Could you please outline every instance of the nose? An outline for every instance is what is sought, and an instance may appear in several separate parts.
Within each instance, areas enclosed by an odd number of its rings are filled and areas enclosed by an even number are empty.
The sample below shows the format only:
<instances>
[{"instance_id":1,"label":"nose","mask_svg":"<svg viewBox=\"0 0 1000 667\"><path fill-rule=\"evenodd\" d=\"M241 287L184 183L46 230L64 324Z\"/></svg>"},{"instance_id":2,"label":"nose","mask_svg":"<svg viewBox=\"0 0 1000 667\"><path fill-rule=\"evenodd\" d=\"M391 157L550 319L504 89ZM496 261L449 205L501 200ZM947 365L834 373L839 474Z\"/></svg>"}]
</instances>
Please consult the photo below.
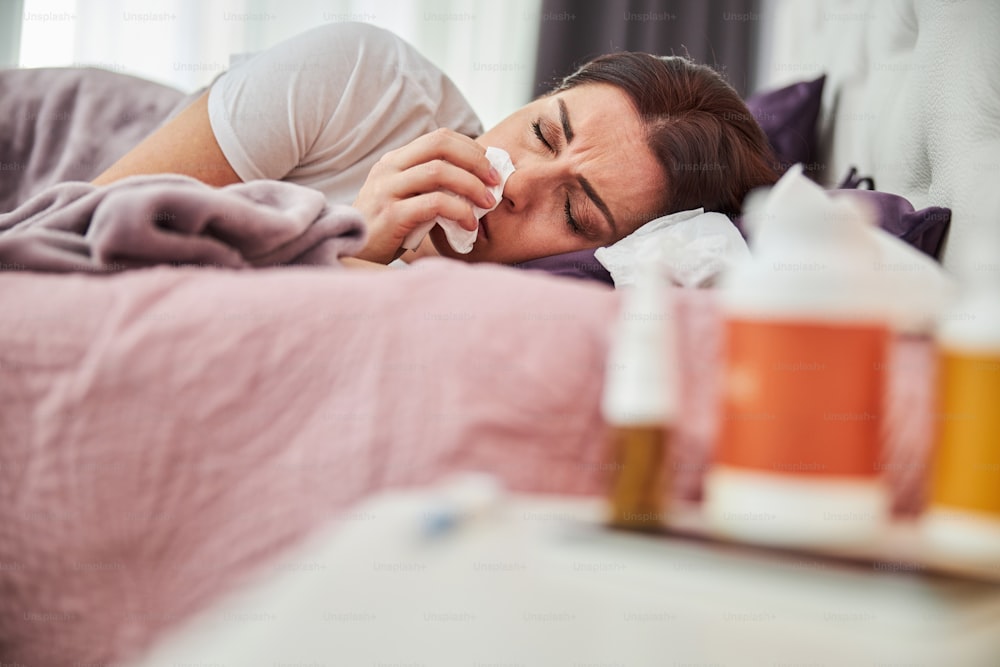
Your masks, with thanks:
<instances>
[{"instance_id":1,"label":"nose","mask_svg":"<svg viewBox=\"0 0 1000 667\"><path fill-rule=\"evenodd\" d=\"M553 161L542 161L528 158L515 163L515 170L509 177L504 188L502 197L508 201L507 206L510 211L517 213L523 213L531 209L543 196L556 188L558 184L558 170Z\"/></svg>"}]
</instances>

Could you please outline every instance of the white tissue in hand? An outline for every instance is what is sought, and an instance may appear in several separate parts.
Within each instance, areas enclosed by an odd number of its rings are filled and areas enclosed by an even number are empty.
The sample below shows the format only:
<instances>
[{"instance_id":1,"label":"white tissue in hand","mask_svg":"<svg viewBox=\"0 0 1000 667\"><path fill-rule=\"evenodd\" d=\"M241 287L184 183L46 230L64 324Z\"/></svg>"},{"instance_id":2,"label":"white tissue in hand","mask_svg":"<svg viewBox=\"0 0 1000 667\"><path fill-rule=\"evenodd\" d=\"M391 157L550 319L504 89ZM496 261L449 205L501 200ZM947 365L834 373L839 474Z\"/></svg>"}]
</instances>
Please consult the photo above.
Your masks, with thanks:
<instances>
[{"instance_id":1,"label":"white tissue in hand","mask_svg":"<svg viewBox=\"0 0 1000 667\"><path fill-rule=\"evenodd\" d=\"M455 251L461 254L469 253L478 237L478 226L475 230L469 231L461 227L457 222L439 216L434 220L426 223L416 228L409 233L403 243L403 249L416 249L435 224L440 225L444 231L448 242ZM509 177L515 170L508 153L502 149L490 146L486 150L486 157L501 176L501 182L497 185L488 188L497 203L491 208L481 208L474 205L472 209L477 220L498 206L501 200L503 189Z\"/></svg>"},{"instance_id":2,"label":"white tissue in hand","mask_svg":"<svg viewBox=\"0 0 1000 667\"><path fill-rule=\"evenodd\" d=\"M720 213L706 213L699 208L654 219L614 244L595 250L595 257L611 274L616 287L635 283L637 269L645 260L652 260L664 268L673 283L687 287L709 286L730 265L746 259L750 253L745 241L731 221Z\"/></svg>"}]
</instances>

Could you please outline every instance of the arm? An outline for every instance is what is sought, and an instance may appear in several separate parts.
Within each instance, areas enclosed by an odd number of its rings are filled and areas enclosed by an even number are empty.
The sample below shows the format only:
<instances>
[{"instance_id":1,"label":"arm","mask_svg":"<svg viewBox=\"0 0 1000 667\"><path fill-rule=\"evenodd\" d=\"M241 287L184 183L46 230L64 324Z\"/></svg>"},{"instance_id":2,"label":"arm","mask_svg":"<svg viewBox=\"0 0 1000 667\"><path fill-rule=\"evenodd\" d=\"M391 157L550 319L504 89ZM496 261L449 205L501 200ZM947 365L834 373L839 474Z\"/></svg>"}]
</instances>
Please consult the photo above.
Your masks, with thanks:
<instances>
[{"instance_id":1,"label":"arm","mask_svg":"<svg viewBox=\"0 0 1000 667\"><path fill-rule=\"evenodd\" d=\"M482 199L487 193L482 182L495 182L497 177L492 174L483 148L470 139L449 130L438 130L388 154L377 164L354 204L364 214L371 233L369 243L356 260L343 263L353 268L371 268L384 265L403 252L400 246L405 235L417 225L440 214L447 215L471 229L477 224L469 205L440 191L446 189L460 193L487 206L493 203ZM164 173L185 174L213 186L222 186L242 181L230 165L214 135L208 112L208 91L180 113L140 143L93 181L94 185L104 185L132 175ZM415 251L406 254L405 261L412 262L422 257L438 255L428 235Z\"/></svg>"},{"instance_id":2,"label":"arm","mask_svg":"<svg viewBox=\"0 0 1000 667\"><path fill-rule=\"evenodd\" d=\"M375 270L388 270L392 269L388 265L376 262L372 262L354 257L341 257L339 261L344 268Z\"/></svg>"},{"instance_id":3,"label":"arm","mask_svg":"<svg viewBox=\"0 0 1000 667\"><path fill-rule=\"evenodd\" d=\"M405 252L400 257L401 260L409 264L425 257L439 257L440 253L435 248L429 234L423 240L417 248L411 251Z\"/></svg>"},{"instance_id":4,"label":"arm","mask_svg":"<svg viewBox=\"0 0 1000 667\"><path fill-rule=\"evenodd\" d=\"M218 144L210 124L207 104L208 96L207 91L174 118L157 130L116 162L92 182L96 185L103 185L129 176L141 174L172 173L188 175L213 186L220 186L241 182L240 178L231 167Z\"/></svg>"},{"instance_id":5,"label":"arm","mask_svg":"<svg viewBox=\"0 0 1000 667\"><path fill-rule=\"evenodd\" d=\"M369 231L368 243L358 257L385 265L403 253L402 241L411 230L441 214L471 230L478 226L470 204L445 192L452 192L486 209L495 203L484 186L497 183L483 148L467 135L479 127L478 119L443 74L390 32L361 24L321 26L266 50L217 79L211 89L93 181L99 186L134 174L180 173L216 186L258 179L285 179L300 165L306 166L296 181L344 201L353 189L355 207L363 214ZM420 101L437 100L451 110L437 115L426 112ZM429 239L409 259L435 254ZM397 101L413 99L417 108Z\"/></svg>"}]
</instances>

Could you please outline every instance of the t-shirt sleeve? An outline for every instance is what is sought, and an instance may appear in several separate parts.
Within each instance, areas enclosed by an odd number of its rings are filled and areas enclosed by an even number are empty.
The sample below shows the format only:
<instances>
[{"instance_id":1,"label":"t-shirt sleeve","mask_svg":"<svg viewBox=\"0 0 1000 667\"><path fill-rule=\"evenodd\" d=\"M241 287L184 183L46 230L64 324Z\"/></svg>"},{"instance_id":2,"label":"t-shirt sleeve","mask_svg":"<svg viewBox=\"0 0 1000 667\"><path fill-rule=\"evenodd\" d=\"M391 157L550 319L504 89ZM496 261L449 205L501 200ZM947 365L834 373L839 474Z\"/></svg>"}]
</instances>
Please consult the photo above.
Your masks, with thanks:
<instances>
[{"instance_id":1,"label":"t-shirt sleeve","mask_svg":"<svg viewBox=\"0 0 1000 667\"><path fill-rule=\"evenodd\" d=\"M316 28L286 41L230 69L213 84L209 94L208 108L213 133L230 165L243 180L284 178L294 171L346 169L361 162L372 162L379 155L441 125L474 136L482 131L477 118L450 80L404 41L386 30L360 23L333 23Z\"/></svg>"}]
</instances>

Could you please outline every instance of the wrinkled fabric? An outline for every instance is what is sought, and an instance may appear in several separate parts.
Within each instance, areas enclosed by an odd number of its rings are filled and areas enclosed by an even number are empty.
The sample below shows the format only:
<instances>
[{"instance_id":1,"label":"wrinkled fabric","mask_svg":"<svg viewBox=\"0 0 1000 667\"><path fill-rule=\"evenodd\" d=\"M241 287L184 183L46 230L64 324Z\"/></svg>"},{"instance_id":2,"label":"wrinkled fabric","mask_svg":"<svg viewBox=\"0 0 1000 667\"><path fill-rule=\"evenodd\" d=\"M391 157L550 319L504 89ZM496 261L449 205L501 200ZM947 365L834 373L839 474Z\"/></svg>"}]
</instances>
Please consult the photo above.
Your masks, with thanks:
<instances>
[{"instance_id":1,"label":"wrinkled fabric","mask_svg":"<svg viewBox=\"0 0 1000 667\"><path fill-rule=\"evenodd\" d=\"M457 469L490 471L514 491L597 495L605 489L608 453L599 405L611 324L616 317L620 294L599 285L506 268L431 258L402 271L334 271L305 267L250 271L163 267L104 276L0 273L0 653L5 661L37 666L117 663L138 654L165 632L263 568L286 549L348 512L351 506L375 491L425 484ZM674 495L696 501L717 431L722 321L714 292L676 290L681 392L672 455L666 462ZM933 348L925 339L899 340L889 367L885 463L899 512L919 507L932 423Z\"/></svg>"},{"instance_id":2,"label":"wrinkled fabric","mask_svg":"<svg viewBox=\"0 0 1000 667\"><path fill-rule=\"evenodd\" d=\"M365 227L360 213L349 206L328 205L322 194L306 187L277 181L256 181L215 188L181 175L134 176L101 187L79 182L62 183L46 189L8 213L0 214L0 270L24 270L54 272L109 272L160 264L193 264L232 268L258 267L285 264L336 264L340 256L357 253L364 245Z\"/></svg>"},{"instance_id":3,"label":"wrinkled fabric","mask_svg":"<svg viewBox=\"0 0 1000 667\"><path fill-rule=\"evenodd\" d=\"M91 181L165 121L199 95L201 90L188 96L179 90L125 74L94 68L39 68L35 69L0 69L0 212L8 212L32 196L57 183L68 181Z\"/></svg>"}]
</instances>

